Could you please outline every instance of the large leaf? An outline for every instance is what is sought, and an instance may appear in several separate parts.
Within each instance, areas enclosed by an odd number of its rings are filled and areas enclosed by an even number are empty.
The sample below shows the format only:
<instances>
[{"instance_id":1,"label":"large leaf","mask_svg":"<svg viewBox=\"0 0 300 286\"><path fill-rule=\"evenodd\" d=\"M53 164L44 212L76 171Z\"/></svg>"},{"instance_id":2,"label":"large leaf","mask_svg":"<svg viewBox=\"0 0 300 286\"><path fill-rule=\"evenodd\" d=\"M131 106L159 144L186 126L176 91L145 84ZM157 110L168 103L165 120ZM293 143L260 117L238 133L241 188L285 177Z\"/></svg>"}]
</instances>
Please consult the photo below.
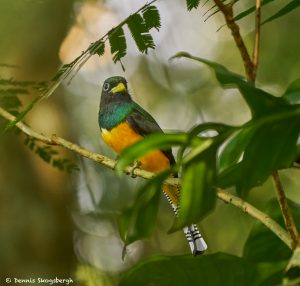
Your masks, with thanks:
<instances>
[{"instance_id":1,"label":"large leaf","mask_svg":"<svg viewBox=\"0 0 300 286\"><path fill-rule=\"evenodd\" d=\"M179 229L185 226L198 221L210 212L214 208L216 201L215 185L216 173L216 146L211 146L208 150L204 150L198 157L193 159L183 166L181 182L180 207L179 215L176 219L171 231Z\"/></svg>"},{"instance_id":2,"label":"large leaf","mask_svg":"<svg viewBox=\"0 0 300 286\"><path fill-rule=\"evenodd\" d=\"M300 103L300 79L296 79L291 83L290 84L282 96L286 99L289 103L294 104Z\"/></svg>"},{"instance_id":3,"label":"large leaf","mask_svg":"<svg viewBox=\"0 0 300 286\"><path fill-rule=\"evenodd\" d=\"M224 147L222 146L219 153L218 176L218 186L223 188L235 185L239 194L244 195L253 187L262 184L270 176L273 171L283 168L290 167L297 156L298 152L297 147L297 140L299 136L300 128L298 122L299 114L299 106L297 109L293 109L289 112L279 112L263 117L258 120L252 120L240 128L242 129L226 142Z\"/></svg>"},{"instance_id":4,"label":"large leaf","mask_svg":"<svg viewBox=\"0 0 300 286\"><path fill-rule=\"evenodd\" d=\"M246 147L249 143L250 140L253 135L254 129L248 128L242 128L232 135L224 144L220 153L218 160L218 172L221 173L227 169L233 166L239 162L242 158L242 156Z\"/></svg>"},{"instance_id":5,"label":"large leaf","mask_svg":"<svg viewBox=\"0 0 300 286\"><path fill-rule=\"evenodd\" d=\"M245 244L243 252L243 257L250 261L257 262L266 262L283 261L287 263L288 259L292 256L292 251L273 233L262 224L260 222L256 222L250 233L250 234ZM267 214L279 224L284 227L284 223L278 202L275 198L269 202L264 211ZM296 224L296 225L300 225L300 209L298 205L291 201L289 201L289 206Z\"/></svg>"},{"instance_id":6,"label":"large leaf","mask_svg":"<svg viewBox=\"0 0 300 286\"><path fill-rule=\"evenodd\" d=\"M300 247L298 246L293 252L293 254L287 266L283 285L292 286L298 286L300 282Z\"/></svg>"},{"instance_id":7,"label":"large leaf","mask_svg":"<svg viewBox=\"0 0 300 286\"><path fill-rule=\"evenodd\" d=\"M182 57L194 60L205 64L212 68L214 71L217 79L222 86L226 88L231 87L237 87L240 91L242 95L249 107L251 111L253 117L258 117L266 114L272 112L278 111L288 107L288 102L283 98L279 98L272 95L262 90L255 87L252 83L248 83L242 76L233 72L229 70L224 66L214 62L201 58L193 56L185 52L181 52L172 57L172 59L177 58L182 58Z\"/></svg>"},{"instance_id":8,"label":"large leaf","mask_svg":"<svg viewBox=\"0 0 300 286\"><path fill-rule=\"evenodd\" d=\"M159 200L161 196L161 185L164 180L169 176L168 172L164 172L149 180L141 187L135 200L132 206L126 210L119 216L118 223L120 235L126 246L127 245L137 240L145 238L150 236L155 226L159 203Z\"/></svg>"},{"instance_id":9,"label":"large leaf","mask_svg":"<svg viewBox=\"0 0 300 286\"><path fill-rule=\"evenodd\" d=\"M264 24L268 22L272 21L287 14L291 12L297 8L300 7L300 1L298 0L292 0L291 2L286 5L273 15L264 21L262 24Z\"/></svg>"},{"instance_id":10,"label":"large leaf","mask_svg":"<svg viewBox=\"0 0 300 286\"><path fill-rule=\"evenodd\" d=\"M175 256L171 257L161 256L157 256L151 257L141 262L126 273L121 280L119 286L138 286L142 285L147 286L153 285L166 286L172 285L175 286L190 285L225 286L243 286L276 285L280 280L273 279L274 284L263 284L266 279L278 271L279 267L276 263L261 266L250 263L244 259L231 255L223 253L218 253L214 254L194 257L190 256Z\"/></svg>"},{"instance_id":11,"label":"large leaf","mask_svg":"<svg viewBox=\"0 0 300 286\"><path fill-rule=\"evenodd\" d=\"M245 126L221 151L219 157L223 164L219 166L218 186L223 187L228 187L231 185L235 185L239 194L244 195L252 188L263 183L270 176L272 172L278 169L289 167L295 159L297 152L297 140L299 136L299 126L296 115L295 118L280 120L275 120L261 126L254 120ZM237 145L236 150L234 147Z\"/></svg>"},{"instance_id":12,"label":"large leaf","mask_svg":"<svg viewBox=\"0 0 300 286\"><path fill-rule=\"evenodd\" d=\"M299 134L299 125L297 121L287 120L284 121L276 122L261 127L257 129L245 149L242 162L243 164L242 179L237 186L237 190L240 194L244 194L253 187L262 184L270 175L273 171L282 168L290 167L295 158L297 151L296 145Z\"/></svg>"},{"instance_id":13,"label":"large leaf","mask_svg":"<svg viewBox=\"0 0 300 286\"><path fill-rule=\"evenodd\" d=\"M117 163L116 170L119 173L121 173L123 169L142 156L152 151L157 150L163 150L170 149L171 146L178 145L185 143L187 139L187 135L183 133L173 134L167 134L159 133L154 134L148 135L145 139L141 140L127 148L122 151L120 155Z\"/></svg>"},{"instance_id":14,"label":"large leaf","mask_svg":"<svg viewBox=\"0 0 300 286\"><path fill-rule=\"evenodd\" d=\"M262 184L274 170L290 166L296 156L297 152L296 144L300 129L298 122L300 113L300 105L292 105L284 98L278 98L260 89L256 88L253 84L246 82L244 78L237 74L230 71L225 67L219 64L200 58L192 56L186 53L179 53L174 57L185 57L205 64L213 69L220 84L225 87L236 86L240 91L251 110L253 118L244 125L239 127L240 132L225 144L224 148L219 150L218 181L222 187L232 184L236 186L240 194L244 194L253 187Z\"/></svg>"},{"instance_id":15,"label":"large leaf","mask_svg":"<svg viewBox=\"0 0 300 286\"><path fill-rule=\"evenodd\" d=\"M177 154L177 162L181 163L185 163L192 159L200 153L204 151L215 141L217 136L222 135L223 140L227 138L232 133L236 130L236 127L220 123L206 122L207 123L202 123L194 127L188 132L188 136L185 144L181 144ZM192 152L189 152L188 156L186 156L183 161L183 157L187 149L188 148L194 148ZM214 131L214 135L209 136L207 132ZM221 142L218 143L221 144Z\"/></svg>"}]
</instances>

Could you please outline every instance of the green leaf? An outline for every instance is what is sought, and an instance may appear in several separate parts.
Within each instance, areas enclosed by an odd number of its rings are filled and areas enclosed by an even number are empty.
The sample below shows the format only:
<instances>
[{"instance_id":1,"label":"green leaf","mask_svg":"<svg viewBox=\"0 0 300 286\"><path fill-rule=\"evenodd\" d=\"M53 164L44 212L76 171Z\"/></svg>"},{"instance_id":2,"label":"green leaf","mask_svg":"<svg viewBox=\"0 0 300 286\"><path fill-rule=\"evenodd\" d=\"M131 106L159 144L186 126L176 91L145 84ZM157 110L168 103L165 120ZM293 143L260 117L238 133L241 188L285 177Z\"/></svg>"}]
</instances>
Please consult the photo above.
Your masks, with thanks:
<instances>
[{"instance_id":1,"label":"green leaf","mask_svg":"<svg viewBox=\"0 0 300 286\"><path fill-rule=\"evenodd\" d=\"M290 103L293 104L300 103L300 78L295 80L288 86L288 87L282 96L284 98Z\"/></svg>"},{"instance_id":2,"label":"green leaf","mask_svg":"<svg viewBox=\"0 0 300 286\"><path fill-rule=\"evenodd\" d=\"M195 9L199 6L200 2L200 0L186 0L186 3L188 11L190 11L194 8Z\"/></svg>"},{"instance_id":3,"label":"green leaf","mask_svg":"<svg viewBox=\"0 0 300 286\"><path fill-rule=\"evenodd\" d=\"M211 137L213 138L218 135L226 133L225 136L229 136L235 129L235 127L220 123L206 122L207 123L202 123L194 127L188 132L188 136L185 144L181 144L177 154L177 162L181 163L185 152L189 147L194 148L192 152L190 152L188 156L186 156L183 163L185 163L192 159L211 145L213 141L209 139L209 136L206 135L206 132L211 131L215 131L217 135Z\"/></svg>"},{"instance_id":4,"label":"green leaf","mask_svg":"<svg viewBox=\"0 0 300 286\"><path fill-rule=\"evenodd\" d=\"M292 1L279 10L279 11L267 19L262 23L262 25L266 23L274 20L287 14L291 12L300 6L300 1L298 0L292 0Z\"/></svg>"},{"instance_id":5,"label":"green leaf","mask_svg":"<svg viewBox=\"0 0 300 286\"><path fill-rule=\"evenodd\" d=\"M149 34L149 30L144 21L143 17L139 14L133 14L128 18L127 23L128 26L132 36L139 50L143 53L147 53L147 52L149 48L154 49L155 46L153 40L152 36Z\"/></svg>"},{"instance_id":6,"label":"green leaf","mask_svg":"<svg viewBox=\"0 0 300 286\"><path fill-rule=\"evenodd\" d=\"M288 108L289 104L284 98L279 98L272 95L260 89L256 88L253 84L249 83L240 75L233 72L229 70L225 67L217 63L201 58L193 56L185 52L180 52L171 58L171 59L184 57L206 64L214 70L217 79L222 86L226 88L234 86L238 88L249 107L251 111L253 117L258 117L274 111L280 111L285 108Z\"/></svg>"},{"instance_id":7,"label":"green leaf","mask_svg":"<svg viewBox=\"0 0 300 286\"><path fill-rule=\"evenodd\" d=\"M243 18L252 13L256 10L256 6L254 6L256 5L252 6L248 9L242 12L236 16L234 18L235 21L237 21ZM264 0L261 2L261 6L263 6L272 2L276 0Z\"/></svg>"},{"instance_id":8,"label":"green leaf","mask_svg":"<svg viewBox=\"0 0 300 286\"><path fill-rule=\"evenodd\" d=\"M119 173L121 173L125 167L129 166L129 165L142 156L152 151L157 150L166 150L171 148L171 146L183 144L187 139L187 135L182 133L174 134L159 134L155 133L157 134L152 134L123 150L120 155L117 163L116 170Z\"/></svg>"},{"instance_id":9,"label":"green leaf","mask_svg":"<svg viewBox=\"0 0 300 286\"><path fill-rule=\"evenodd\" d=\"M240 161L246 147L249 143L249 141L253 135L254 129L248 128L242 128L234 134L226 141L225 142L221 152L220 153L218 160L218 172L221 173L225 170L231 167Z\"/></svg>"},{"instance_id":10,"label":"green leaf","mask_svg":"<svg viewBox=\"0 0 300 286\"><path fill-rule=\"evenodd\" d=\"M245 195L248 190L255 186L260 185L268 178L273 171L282 168L290 167L295 158L297 151L296 145L299 134L299 125L296 121L286 120L279 122L264 126L256 130L248 145L246 146L242 161L243 163L242 179L237 185L237 190L241 195Z\"/></svg>"},{"instance_id":11,"label":"green leaf","mask_svg":"<svg viewBox=\"0 0 300 286\"><path fill-rule=\"evenodd\" d=\"M18 114L14 120L7 123L3 131L4 133L11 129L20 121L24 118L29 111L33 108L35 104L41 100L41 98L40 97L36 97L23 111Z\"/></svg>"},{"instance_id":12,"label":"green leaf","mask_svg":"<svg viewBox=\"0 0 300 286\"><path fill-rule=\"evenodd\" d=\"M235 185L239 194L245 196L249 190L255 186L260 185L270 176L273 171L283 168L290 167L295 159L297 152L297 141L300 129L295 116L295 118L278 120L271 121L267 124L260 125L258 121L252 120L238 133L229 142L219 154L220 162L218 172L218 186L223 188Z\"/></svg>"},{"instance_id":13,"label":"green leaf","mask_svg":"<svg viewBox=\"0 0 300 286\"><path fill-rule=\"evenodd\" d=\"M144 22L148 30L148 31L153 28L157 29L158 30L160 29L161 25L160 15L158 10L155 6L151 5L152 6L148 6L142 11L143 19L144 17Z\"/></svg>"},{"instance_id":14,"label":"green leaf","mask_svg":"<svg viewBox=\"0 0 300 286\"><path fill-rule=\"evenodd\" d=\"M124 31L122 27L118 27L110 31L108 37L109 37L109 41L111 48L111 52L113 56L113 60L115 63L125 56L127 47Z\"/></svg>"},{"instance_id":15,"label":"green leaf","mask_svg":"<svg viewBox=\"0 0 300 286\"><path fill-rule=\"evenodd\" d=\"M179 214L175 221L174 225L172 226L171 231L177 230L185 226L198 221L205 216L215 207L216 199L216 193L214 188L216 175L216 147L211 147L210 149L203 153L195 159L187 163L183 167L181 179L180 204L180 209Z\"/></svg>"},{"instance_id":16,"label":"green leaf","mask_svg":"<svg viewBox=\"0 0 300 286\"><path fill-rule=\"evenodd\" d=\"M10 95L27 94L29 93L27 89L15 88L9 88L5 89L0 89L0 95Z\"/></svg>"},{"instance_id":17,"label":"green leaf","mask_svg":"<svg viewBox=\"0 0 300 286\"><path fill-rule=\"evenodd\" d=\"M267 262L282 261L286 263L291 256L292 252L277 236L268 229L260 222L256 222L250 233L248 238L245 244L243 252L243 257L250 261L257 262ZM264 211L268 215L283 227L285 227L280 208L277 199L272 199L267 205ZM289 200L289 206L296 224L296 225L300 225L300 210L299 205Z\"/></svg>"},{"instance_id":18,"label":"green leaf","mask_svg":"<svg viewBox=\"0 0 300 286\"><path fill-rule=\"evenodd\" d=\"M126 245L127 245L137 240L145 238L151 235L155 225L158 211L160 196L161 198L161 186L164 180L169 176L169 172L164 172L159 174L153 178L147 181L140 189L134 203L130 208L126 210L119 216L118 220L119 232L122 239Z\"/></svg>"},{"instance_id":19,"label":"green leaf","mask_svg":"<svg viewBox=\"0 0 300 286\"><path fill-rule=\"evenodd\" d=\"M101 38L100 40L96 41L96 42L91 44L89 48L90 53L92 54L96 54L100 56L102 56L104 54L105 50L105 45L104 40L103 42Z\"/></svg>"},{"instance_id":20,"label":"green leaf","mask_svg":"<svg viewBox=\"0 0 300 286\"><path fill-rule=\"evenodd\" d=\"M285 277L283 281L284 282L283 285L295 286L299 285L300 281L300 247L298 246L293 252L293 254L287 266L286 271Z\"/></svg>"},{"instance_id":21,"label":"green leaf","mask_svg":"<svg viewBox=\"0 0 300 286\"><path fill-rule=\"evenodd\" d=\"M278 266L274 263L263 268L252 263L247 262L245 259L224 253L217 253L208 255L194 257L190 256L174 256L170 257L164 256L154 256L146 259L125 273L120 282L119 286L138 286L142 285L147 286L157 285L161 286L192 285L223 286L251 286L268 285L263 283L268 276L272 275L278 270ZM272 286L278 284L267 284ZM278 279L276 283L281 282Z\"/></svg>"},{"instance_id":22,"label":"green leaf","mask_svg":"<svg viewBox=\"0 0 300 286\"><path fill-rule=\"evenodd\" d=\"M19 110L17 109L22 106L21 102L18 98L17 96L0 96L0 106L9 111L15 110Z\"/></svg>"}]
</instances>

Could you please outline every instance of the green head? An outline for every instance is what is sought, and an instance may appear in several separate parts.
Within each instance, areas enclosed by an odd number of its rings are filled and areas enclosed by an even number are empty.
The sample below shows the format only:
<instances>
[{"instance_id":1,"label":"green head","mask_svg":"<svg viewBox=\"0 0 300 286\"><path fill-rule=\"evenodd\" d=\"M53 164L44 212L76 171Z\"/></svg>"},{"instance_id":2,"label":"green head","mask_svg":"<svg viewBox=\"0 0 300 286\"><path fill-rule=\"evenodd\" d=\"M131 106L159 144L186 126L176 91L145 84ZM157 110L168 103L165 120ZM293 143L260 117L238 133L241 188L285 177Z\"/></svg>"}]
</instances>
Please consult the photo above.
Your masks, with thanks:
<instances>
[{"instance_id":1,"label":"green head","mask_svg":"<svg viewBox=\"0 0 300 286\"><path fill-rule=\"evenodd\" d=\"M126 79L120 76L115 76L109 78L105 80L103 84L100 103L100 107L98 120L101 128L111 129L123 121L131 111L133 107L133 102L128 92Z\"/></svg>"}]
</instances>

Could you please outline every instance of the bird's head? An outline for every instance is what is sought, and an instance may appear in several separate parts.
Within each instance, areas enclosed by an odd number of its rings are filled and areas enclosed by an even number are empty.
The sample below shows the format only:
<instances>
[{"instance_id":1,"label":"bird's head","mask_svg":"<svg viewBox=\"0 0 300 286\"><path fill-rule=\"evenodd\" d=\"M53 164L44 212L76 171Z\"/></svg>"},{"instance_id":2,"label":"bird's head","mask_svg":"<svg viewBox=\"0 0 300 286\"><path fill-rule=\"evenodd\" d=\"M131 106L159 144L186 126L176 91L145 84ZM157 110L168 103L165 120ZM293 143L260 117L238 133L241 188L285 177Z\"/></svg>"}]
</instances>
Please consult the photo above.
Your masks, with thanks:
<instances>
[{"instance_id":1,"label":"bird's head","mask_svg":"<svg viewBox=\"0 0 300 286\"><path fill-rule=\"evenodd\" d=\"M106 93L111 95L112 96L119 93L127 93L127 83L126 79L120 76L116 76L108 78L104 81L102 89L102 93Z\"/></svg>"},{"instance_id":2,"label":"bird's head","mask_svg":"<svg viewBox=\"0 0 300 286\"><path fill-rule=\"evenodd\" d=\"M112 103L115 104L127 102L131 102L131 98L128 92L126 79L120 76L114 76L105 80L103 84L101 97L101 101L100 105L104 104L104 105Z\"/></svg>"},{"instance_id":3,"label":"bird's head","mask_svg":"<svg viewBox=\"0 0 300 286\"><path fill-rule=\"evenodd\" d=\"M109 78L105 80L103 84L100 103L99 110L99 125L105 129L109 129L113 127L125 118L132 109L134 103L133 102L128 92L127 85L127 81L122 77L118 76L114 76Z\"/></svg>"}]
</instances>

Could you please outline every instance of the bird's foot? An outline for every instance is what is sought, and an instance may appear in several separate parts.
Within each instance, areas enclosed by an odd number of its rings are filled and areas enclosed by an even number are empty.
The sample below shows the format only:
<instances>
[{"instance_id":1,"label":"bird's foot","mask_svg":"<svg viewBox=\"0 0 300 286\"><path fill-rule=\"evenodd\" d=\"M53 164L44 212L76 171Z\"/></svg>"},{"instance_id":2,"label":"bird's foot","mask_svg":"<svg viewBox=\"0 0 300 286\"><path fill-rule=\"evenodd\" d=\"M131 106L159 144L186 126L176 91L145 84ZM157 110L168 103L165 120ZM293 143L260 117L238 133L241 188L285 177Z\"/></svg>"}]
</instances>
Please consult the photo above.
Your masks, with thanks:
<instances>
[{"instance_id":1,"label":"bird's foot","mask_svg":"<svg viewBox=\"0 0 300 286\"><path fill-rule=\"evenodd\" d=\"M136 175L134 174L135 170L141 167L141 162L140 161L136 161L132 167L132 169L130 171L130 175L132 178L136 178Z\"/></svg>"}]
</instances>

